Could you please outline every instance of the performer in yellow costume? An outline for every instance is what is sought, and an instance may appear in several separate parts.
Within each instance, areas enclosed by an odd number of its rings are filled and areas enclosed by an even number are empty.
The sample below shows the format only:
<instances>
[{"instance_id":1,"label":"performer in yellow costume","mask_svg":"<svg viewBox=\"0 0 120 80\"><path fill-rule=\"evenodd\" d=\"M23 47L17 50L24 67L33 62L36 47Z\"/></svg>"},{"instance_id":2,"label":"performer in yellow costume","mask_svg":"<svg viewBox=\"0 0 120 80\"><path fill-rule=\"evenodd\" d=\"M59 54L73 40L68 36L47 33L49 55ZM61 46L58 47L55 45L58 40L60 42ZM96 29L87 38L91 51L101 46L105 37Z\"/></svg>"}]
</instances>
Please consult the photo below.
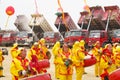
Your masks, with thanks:
<instances>
[{"instance_id":1,"label":"performer in yellow costume","mask_svg":"<svg viewBox=\"0 0 120 80\"><path fill-rule=\"evenodd\" d=\"M18 56L12 60L12 62L10 66L10 71L12 75L12 80L20 80L21 78L28 77L28 71L27 73L28 69L28 65L29 63L27 59L26 58L26 50L23 48L21 48L19 49L17 55L18 53Z\"/></svg>"},{"instance_id":2,"label":"performer in yellow costume","mask_svg":"<svg viewBox=\"0 0 120 80\"><path fill-rule=\"evenodd\" d=\"M59 67L60 80L72 80L73 68L71 56L71 50L69 49L67 44L64 44L61 51L61 57L60 55L61 59L59 61L60 69Z\"/></svg>"},{"instance_id":3,"label":"performer in yellow costume","mask_svg":"<svg viewBox=\"0 0 120 80\"><path fill-rule=\"evenodd\" d=\"M18 44L19 43L14 43L12 49L10 51L12 58L15 58L17 56Z\"/></svg>"},{"instance_id":4,"label":"performer in yellow costume","mask_svg":"<svg viewBox=\"0 0 120 80\"><path fill-rule=\"evenodd\" d=\"M59 72L59 66L58 62L60 53L59 53L61 49L60 46L60 42L58 40L53 47L52 50L53 56L54 54L54 58L55 70L55 78L59 79L59 75L60 77Z\"/></svg>"},{"instance_id":5,"label":"performer in yellow costume","mask_svg":"<svg viewBox=\"0 0 120 80\"><path fill-rule=\"evenodd\" d=\"M94 67L95 71L95 75L96 77L100 76L101 72L100 74L100 60L102 53L102 47L100 46L100 42L98 40L94 45L93 50L92 48L92 53L95 57L97 60L96 64L95 65L95 69Z\"/></svg>"},{"instance_id":6,"label":"performer in yellow costume","mask_svg":"<svg viewBox=\"0 0 120 80\"><path fill-rule=\"evenodd\" d=\"M48 50L48 49L45 43L45 39L43 38L41 38L38 43L39 43L39 47L41 50L41 52L42 50L44 54L46 54Z\"/></svg>"},{"instance_id":7,"label":"performer in yellow costume","mask_svg":"<svg viewBox=\"0 0 120 80\"><path fill-rule=\"evenodd\" d=\"M115 64L117 69L120 68L120 46L117 46L116 49L115 60Z\"/></svg>"},{"instance_id":8,"label":"performer in yellow costume","mask_svg":"<svg viewBox=\"0 0 120 80\"><path fill-rule=\"evenodd\" d=\"M1 48L0 51L0 77L4 77L3 74L3 64L2 64L4 59L3 54Z\"/></svg>"},{"instance_id":9,"label":"performer in yellow costume","mask_svg":"<svg viewBox=\"0 0 120 80\"><path fill-rule=\"evenodd\" d=\"M80 47L81 44L77 41L76 41L73 46L72 53L73 54L72 57L73 65L75 66L76 72L76 80L82 80L82 76L84 72L84 62L85 54Z\"/></svg>"},{"instance_id":10,"label":"performer in yellow costume","mask_svg":"<svg viewBox=\"0 0 120 80\"><path fill-rule=\"evenodd\" d=\"M104 50L103 48L103 53L101 57L100 63L101 77L102 80L106 80L104 79L107 78L108 74L116 69L114 57L113 59L112 46L111 44L106 44Z\"/></svg>"},{"instance_id":11,"label":"performer in yellow costume","mask_svg":"<svg viewBox=\"0 0 120 80\"><path fill-rule=\"evenodd\" d=\"M35 42L31 48L28 53L28 56L29 60L32 60L32 55L33 55L37 56L38 60L43 60L45 58L45 54L40 48L38 42Z\"/></svg>"}]
</instances>

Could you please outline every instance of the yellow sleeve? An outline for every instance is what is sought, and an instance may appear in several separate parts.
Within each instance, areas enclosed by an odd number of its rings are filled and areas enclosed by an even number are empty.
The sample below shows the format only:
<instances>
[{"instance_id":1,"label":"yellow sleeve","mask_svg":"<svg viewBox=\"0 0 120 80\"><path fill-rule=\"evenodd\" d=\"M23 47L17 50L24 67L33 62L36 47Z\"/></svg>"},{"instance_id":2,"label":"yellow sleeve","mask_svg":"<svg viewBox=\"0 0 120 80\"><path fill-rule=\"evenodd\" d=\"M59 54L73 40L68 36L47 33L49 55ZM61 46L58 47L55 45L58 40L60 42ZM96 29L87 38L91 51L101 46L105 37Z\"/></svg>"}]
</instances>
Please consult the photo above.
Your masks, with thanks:
<instances>
[{"instance_id":1,"label":"yellow sleeve","mask_svg":"<svg viewBox=\"0 0 120 80\"><path fill-rule=\"evenodd\" d=\"M100 63L100 67L103 69L109 68L107 67L109 66L107 61L106 61L102 58L101 57Z\"/></svg>"},{"instance_id":2,"label":"yellow sleeve","mask_svg":"<svg viewBox=\"0 0 120 80\"><path fill-rule=\"evenodd\" d=\"M45 54L46 54L46 53L48 50L49 49L45 46L43 46L43 50Z\"/></svg>"},{"instance_id":3,"label":"yellow sleeve","mask_svg":"<svg viewBox=\"0 0 120 80\"><path fill-rule=\"evenodd\" d=\"M84 60L85 56L85 54L83 52L79 51L78 50L78 55L80 59L80 60Z\"/></svg>"},{"instance_id":4,"label":"yellow sleeve","mask_svg":"<svg viewBox=\"0 0 120 80\"><path fill-rule=\"evenodd\" d=\"M32 60L32 57L31 57L33 53L32 52L34 51L30 50L29 49L27 56L28 59L31 60Z\"/></svg>"},{"instance_id":5,"label":"yellow sleeve","mask_svg":"<svg viewBox=\"0 0 120 80\"><path fill-rule=\"evenodd\" d=\"M57 60L58 64L63 65L64 65L64 62L61 57L58 57Z\"/></svg>"},{"instance_id":6,"label":"yellow sleeve","mask_svg":"<svg viewBox=\"0 0 120 80\"><path fill-rule=\"evenodd\" d=\"M3 58L2 51L0 49L0 61L1 63L4 59Z\"/></svg>"},{"instance_id":7,"label":"yellow sleeve","mask_svg":"<svg viewBox=\"0 0 120 80\"><path fill-rule=\"evenodd\" d=\"M94 50L96 49L92 49L92 53L94 56L98 56L99 55L98 50L99 49Z\"/></svg>"},{"instance_id":8,"label":"yellow sleeve","mask_svg":"<svg viewBox=\"0 0 120 80\"><path fill-rule=\"evenodd\" d=\"M2 50L0 50L0 57L2 54Z\"/></svg>"},{"instance_id":9,"label":"yellow sleeve","mask_svg":"<svg viewBox=\"0 0 120 80\"><path fill-rule=\"evenodd\" d=\"M14 59L10 65L10 70L11 74L15 76L19 76L18 72L21 70L24 70L22 66L21 67L21 62L16 59Z\"/></svg>"},{"instance_id":10,"label":"yellow sleeve","mask_svg":"<svg viewBox=\"0 0 120 80\"><path fill-rule=\"evenodd\" d=\"M93 49L92 50L92 53L94 56L96 51Z\"/></svg>"}]
</instances>

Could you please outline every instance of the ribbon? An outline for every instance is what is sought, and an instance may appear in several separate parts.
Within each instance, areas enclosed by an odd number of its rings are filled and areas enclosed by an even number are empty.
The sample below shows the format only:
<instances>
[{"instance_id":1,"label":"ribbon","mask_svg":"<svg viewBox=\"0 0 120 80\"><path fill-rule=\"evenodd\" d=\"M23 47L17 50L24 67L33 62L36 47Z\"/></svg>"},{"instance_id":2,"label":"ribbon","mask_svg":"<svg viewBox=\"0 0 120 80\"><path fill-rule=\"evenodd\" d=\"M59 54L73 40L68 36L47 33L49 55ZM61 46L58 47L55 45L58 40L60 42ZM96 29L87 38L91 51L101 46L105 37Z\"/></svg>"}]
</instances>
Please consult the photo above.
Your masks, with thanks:
<instances>
[{"instance_id":1,"label":"ribbon","mask_svg":"<svg viewBox=\"0 0 120 80\"><path fill-rule=\"evenodd\" d=\"M7 19L5 26L6 27L7 27L10 16L8 16Z\"/></svg>"},{"instance_id":2,"label":"ribbon","mask_svg":"<svg viewBox=\"0 0 120 80\"><path fill-rule=\"evenodd\" d=\"M34 0L36 9L36 14L38 14L38 8L36 0Z\"/></svg>"}]
</instances>

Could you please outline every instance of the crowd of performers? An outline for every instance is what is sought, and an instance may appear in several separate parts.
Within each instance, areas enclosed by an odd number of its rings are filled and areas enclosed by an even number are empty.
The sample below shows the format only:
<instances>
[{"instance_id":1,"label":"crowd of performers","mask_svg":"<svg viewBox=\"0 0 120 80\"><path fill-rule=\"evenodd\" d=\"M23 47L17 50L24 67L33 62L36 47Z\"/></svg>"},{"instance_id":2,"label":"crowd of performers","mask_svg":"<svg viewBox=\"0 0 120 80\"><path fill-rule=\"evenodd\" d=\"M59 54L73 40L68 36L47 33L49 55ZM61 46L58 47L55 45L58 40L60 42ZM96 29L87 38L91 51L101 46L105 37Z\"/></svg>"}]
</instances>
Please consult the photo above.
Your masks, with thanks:
<instances>
[{"instance_id":1,"label":"crowd of performers","mask_svg":"<svg viewBox=\"0 0 120 80\"><path fill-rule=\"evenodd\" d=\"M91 65L91 61L90 64L89 63L85 63L85 57L88 55L90 55L92 60L92 56L93 57L97 60L93 60L95 61L94 68L94 72L93 72L95 77L100 77L101 79L102 80L109 80L109 74L115 70L119 68L120 68L120 44L118 43L112 43L114 44L109 43L107 44L103 47L101 47L99 40L98 42L97 40L95 44L93 44L93 48L89 51L86 50L84 46L85 46L85 41L83 40L79 41L76 41L73 45L71 49L70 49L66 43L64 43L62 48L61 49L60 45L61 47L60 42L56 42L56 43L52 49L52 52L54 56L55 72L55 77L60 80L72 80L73 70L73 68L75 68L76 76L76 80L83 80L82 77L85 72L85 67L88 67L84 65L90 65Z\"/></svg>"},{"instance_id":2,"label":"crowd of performers","mask_svg":"<svg viewBox=\"0 0 120 80\"><path fill-rule=\"evenodd\" d=\"M103 47L101 47L99 40L98 42L97 40L95 44L93 44L93 48L89 51L88 52L85 48L85 40L77 41L73 44L72 48L69 47L67 43L65 43L61 46L60 42L58 41L56 42L52 48L52 52L49 51L45 44L45 39L43 38L36 42L34 43L32 47L31 47L28 52L25 48L19 48L17 43L13 44L13 46L10 51L12 59L10 66L10 72L12 75L12 80L19 80L23 78L39 74L45 73L47 72L46 68L41 68L40 64L39 66L39 61L44 60L49 60L51 57L51 52L54 58L55 72L55 78L59 80L72 80L73 71L74 69L72 68L75 68L76 80L83 80L82 77L85 72L85 64L86 66L85 60L86 56L90 55L90 56L95 58L94 70L93 74L94 72L95 77L100 77L101 79L102 80L109 80L109 79L108 75L115 70L119 68L120 68L120 44L118 43L112 43L114 44L109 43L107 44ZM2 54L2 50L0 50L0 76L3 76L2 61L3 63L4 58ZM88 62L87 65L89 65Z\"/></svg>"},{"instance_id":3,"label":"crowd of performers","mask_svg":"<svg viewBox=\"0 0 120 80\"><path fill-rule=\"evenodd\" d=\"M47 73L47 72L46 68L42 68L43 64L39 64L40 61L45 60L49 60L51 56L50 53L45 45L45 41L43 38L41 39L37 42L34 43L32 47L31 47L29 51L28 50L27 52L25 48L18 48L18 44L16 43L15 43L10 51L11 55L13 59L12 58L12 62L10 66L10 71L12 75L12 80L19 80L23 78L32 76L34 75Z\"/></svg>"}]
</instances>

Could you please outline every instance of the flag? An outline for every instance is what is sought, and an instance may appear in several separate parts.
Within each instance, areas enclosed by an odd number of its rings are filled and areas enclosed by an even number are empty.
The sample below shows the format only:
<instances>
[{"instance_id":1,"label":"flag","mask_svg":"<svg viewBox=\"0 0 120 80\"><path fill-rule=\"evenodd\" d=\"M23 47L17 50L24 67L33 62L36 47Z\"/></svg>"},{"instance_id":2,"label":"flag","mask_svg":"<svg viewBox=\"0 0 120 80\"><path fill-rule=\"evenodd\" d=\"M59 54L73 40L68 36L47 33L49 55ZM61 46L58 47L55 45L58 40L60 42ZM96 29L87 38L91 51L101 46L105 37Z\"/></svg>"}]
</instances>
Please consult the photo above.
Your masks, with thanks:
<instances>
[{"instance_id":1,"label":"flag","mask_svg":"<svg viewBox=\"0 0 120 80\"><path fill-rule=\"evenodd\" d=\"M87 6L87 2L88 1L84 0L84 5L85 3L84 10L90 13L90 9L88 5Z\"/></svg>"},{"instance_id":2,"label":"flag","mask_svg":"<svg viewBox=\"0 0 120 80\"><path fill-rule=\"evenodd\" d=\"M58 11L62 13L62 19L65 24L65 18L63 9L61 5L60 0L58 0L58 4L59 6Z\"/></svg>"},{"instance_id":3,"label":"flag","mask_svg":"<svg viewBox=\"0 0 120 80\"><path fill-rule=\"evenodd\" d=\"M58 4L59 6L58 10L62 10L60 11L62 14L62 19L66 27L66 28L68 32L68 29L66 25L64 12L60 2L60 0L58 0Z\"/></svg>"}]
</instances>

